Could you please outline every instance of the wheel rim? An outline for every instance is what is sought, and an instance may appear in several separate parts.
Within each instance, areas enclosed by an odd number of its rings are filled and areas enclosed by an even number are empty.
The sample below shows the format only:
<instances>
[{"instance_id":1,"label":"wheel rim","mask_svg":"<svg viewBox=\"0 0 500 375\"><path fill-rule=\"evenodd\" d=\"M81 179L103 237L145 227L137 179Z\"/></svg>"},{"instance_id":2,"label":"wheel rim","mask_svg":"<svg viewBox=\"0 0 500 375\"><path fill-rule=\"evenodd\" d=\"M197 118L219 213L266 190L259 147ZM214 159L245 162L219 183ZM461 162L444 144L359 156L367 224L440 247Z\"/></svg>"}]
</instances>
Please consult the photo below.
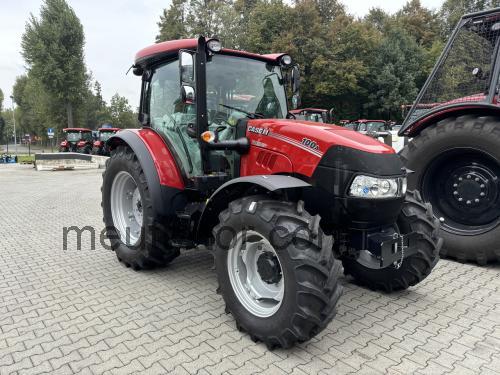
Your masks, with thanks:
<instances>
[{"instance_id":1,"label":"wheel rim","mask_svg":"<svg viewBox=\"0 0 500 375\"><path fill-rule=\"evenodd\" d=\"M124 244L133 246L137 244L141 237L141 232L143 224L143 209L141 195L136 183L132 176L127 171L121 171L114 178L111 189L111 208L113 223L119 233L120 239Z\"/></svg>"},{"instance_id":2,"label":"wheel rim","mask_svg":"<svg viewBox=\"0 0 500 375\"><path fill-rule=\"evenodd\" d=\"M280 308L284 294L284 276L279 258L274 248L265 237L254 231L242 231L237 234L228 252L227 264L230 281L234 292L240 303L252 314L259 317L269 317L275 314Z\"/></svg>"},{"instance_id":3,"label":"wheel rim","mask_svg":"<svg viewBox=\"0 0 500 375\"><path fill-rule=\"evenodd\" d=\"M431 203L436 214L441 220L443 230L451 233L465 235L476 235L485 233L497 227L500 223L500 191L499 187L500 163L493 157L486 153L477 150L460 148L443 153L430 164L422 180L422 190L423 198Z\"/></svg>"}]
</instances>

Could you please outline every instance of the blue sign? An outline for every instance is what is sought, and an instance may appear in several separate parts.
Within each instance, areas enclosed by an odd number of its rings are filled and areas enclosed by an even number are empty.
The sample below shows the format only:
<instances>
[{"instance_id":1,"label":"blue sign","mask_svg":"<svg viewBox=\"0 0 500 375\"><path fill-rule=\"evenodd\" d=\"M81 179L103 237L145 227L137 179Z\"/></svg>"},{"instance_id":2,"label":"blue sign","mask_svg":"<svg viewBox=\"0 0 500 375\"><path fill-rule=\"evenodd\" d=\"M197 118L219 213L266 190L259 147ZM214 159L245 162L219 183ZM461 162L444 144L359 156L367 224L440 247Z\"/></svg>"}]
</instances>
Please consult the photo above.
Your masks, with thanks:
<instances>
[{"instance_id":1,"label":"blue sign","mask_svg":"<svg viewBox=\"0 0 500 375\"><path fill-rule=\"evenodd\" d=\"M48 128L47 133L49 135L53 135L54 133L54 129L52 128Z\"/></svg>"}]
</instances>

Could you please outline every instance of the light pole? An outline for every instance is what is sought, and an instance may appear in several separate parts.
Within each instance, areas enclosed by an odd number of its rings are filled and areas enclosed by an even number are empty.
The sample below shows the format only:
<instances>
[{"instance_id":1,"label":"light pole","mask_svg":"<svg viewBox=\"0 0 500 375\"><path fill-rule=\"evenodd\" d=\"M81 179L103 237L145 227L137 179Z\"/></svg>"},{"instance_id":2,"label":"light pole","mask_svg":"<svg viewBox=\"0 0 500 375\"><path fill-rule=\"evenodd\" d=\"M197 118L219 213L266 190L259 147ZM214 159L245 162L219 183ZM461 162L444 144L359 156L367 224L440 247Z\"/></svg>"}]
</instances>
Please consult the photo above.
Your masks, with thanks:
<instances>
[{"instance_id":1,"label":"light pole","mask_svg":"<svg viewBox=\"0 0 500 375\"><path fill-rule=\"evenodd\" d=\"M13 119L14 133L15 151L15 152L17 156L17 143L16 126L15 118L14 105L14 97L11 95L10 97L12 101L12 113Z\"/></svg>"}]
</instances>

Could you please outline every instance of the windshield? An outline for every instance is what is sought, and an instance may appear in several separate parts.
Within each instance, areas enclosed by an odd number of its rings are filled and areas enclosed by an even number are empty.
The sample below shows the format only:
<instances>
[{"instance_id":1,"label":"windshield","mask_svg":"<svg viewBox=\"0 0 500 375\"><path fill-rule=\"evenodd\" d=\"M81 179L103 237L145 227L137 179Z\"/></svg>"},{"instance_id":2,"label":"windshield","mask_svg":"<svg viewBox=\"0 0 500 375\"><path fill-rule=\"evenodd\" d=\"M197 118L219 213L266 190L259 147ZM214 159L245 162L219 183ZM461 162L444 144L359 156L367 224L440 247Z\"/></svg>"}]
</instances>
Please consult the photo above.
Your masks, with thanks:
<instances>
[{"instance_id":1,"label":"windshield","mask_svg":"<svg viewBox=\"0 0 500 375\"><path fill-rule=\"evenodd\" d=\"M114 132L106 131L108 132L100 132L99 140L100 139L102 141L106 141L110 138L116 133Z\"/></svg>"},{"instance_id":2,"label":"windshield","mask_svg":"<svg viewBox=\"0 0 500 375\"><path fill-rule=\"evenodd\" d=\"M80 140L81 139L80 132L68 132L67 131L66 136L67 141L72 142L76 142Z\"/></svg>"},{"instance_id":3,"label":"windshield","mask_svg":"<svg viewBox=\"0 0 500 375\"><path fill-rule=\"evenodd\" d=\"M379 122L369 122L367 123L366 124L366 131L371 132L376 131L376 132L385 130L385 123Z\"/></svg>"},{"instance_id":4,"label":"windshield","mask_svg":"<svg viewBox=\"0 0 500 375\"><path fill-rule=\"evenodd\" d=\"M285 91L280 67L252 59L222 55L215 55L207 64L207 107L210 119L217 114L226 113L229 118L237 110L222 107L221 104L241 109L246 112L259 114L266 118L284 118L287 113L287 105Z\"/></svg>"}]
</instances>

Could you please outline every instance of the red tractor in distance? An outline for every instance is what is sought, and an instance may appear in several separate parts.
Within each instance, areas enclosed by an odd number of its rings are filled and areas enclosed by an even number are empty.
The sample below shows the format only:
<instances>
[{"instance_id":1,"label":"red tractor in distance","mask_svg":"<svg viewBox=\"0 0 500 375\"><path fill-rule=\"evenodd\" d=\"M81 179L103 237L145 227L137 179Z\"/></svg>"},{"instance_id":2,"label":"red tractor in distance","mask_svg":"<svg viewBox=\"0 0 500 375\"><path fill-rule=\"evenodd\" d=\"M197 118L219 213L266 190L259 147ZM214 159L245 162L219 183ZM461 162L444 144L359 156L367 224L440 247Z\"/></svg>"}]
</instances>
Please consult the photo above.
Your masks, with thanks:
<instances>
[{"instance_id":1,"label":"red tractor in distance","mask_svg":"<svg viewBox=\"0 0 500 375\"><path fill-rule=\"evenodd\" d=\"M434 212L441 222L441 235L444 239L442 254L463 261L474 261L481 264L500 259L500 108L498 102L500 67L500 8L492 10L466 15L460 21L408 114L399 133L412 139L400 154L408 168L415 172L408 176L409 188L421 190L422 199L433 204Z\"/></svg>"},{"instance_id":2,"label":"red tractor in distance","mask_svg":"<svg viewBox=\"0 0 500 375\"><path fill-rule=\"evenodd\" d=\"M76 152L86 154L90 154L92 150L93 143L92 134L92 130L85 128L63 128L64 140L60 143L59 152Z\"/></svg>"},{"instance_id":3,"label":"red tractor in distance","mask_svg":"<svg viewBox=\"0 0 500 375\"><path fill-rule=\"evenodd\" d=\"M330 110L314 108L305 108L303 109L299 109L291 110L288 112L295 116L296 119L315 122L326 123L330 124L333 123L333 109Z\"/></svg>"},{"instance_id":4,"label":"red tractor in distance","mask_svg":"<svg viewBox=\"0 0 500 375\"><path fill-rule=\"evenodd\" d=\"M110 156L109 148L106 142L116 133L122 129L119 128L98 128L98 135L96 140L94 140L93 145L92 154L97 155L106 156Z\"/></svg>"},{"instance_id":5,"label":"red tractor in distance","mask_svg":"<svg viewBox=\"0 0 500 375\"><path fill-rule=\"evenodd\" d=\"M143 78L139 118L143 128L122 130L108 140L111 151L103 177L102 206L107 235L120 262L136 270L166 265L178 256L181 249L204 245L213 250L220 292L239 329L248 332L252 339L263 341L269 348L290 346L309 339L325 328L334 316L341 289L338 279L343 265L345 272L370 288L389 291L405 289L422 281L437 263L441 241L436 235L439 224L433 217L431 206L423 203L418 192L406 191L407 173L398 155L389 147L373 139L340 127L296 120L289 112L286 91L293 92L298 103L299 71L287 54L263 55L223 48L218 40L201 37L197 39L177 40L155 44L137 53L133 73Z\"/></svg>"}]
</instances>

